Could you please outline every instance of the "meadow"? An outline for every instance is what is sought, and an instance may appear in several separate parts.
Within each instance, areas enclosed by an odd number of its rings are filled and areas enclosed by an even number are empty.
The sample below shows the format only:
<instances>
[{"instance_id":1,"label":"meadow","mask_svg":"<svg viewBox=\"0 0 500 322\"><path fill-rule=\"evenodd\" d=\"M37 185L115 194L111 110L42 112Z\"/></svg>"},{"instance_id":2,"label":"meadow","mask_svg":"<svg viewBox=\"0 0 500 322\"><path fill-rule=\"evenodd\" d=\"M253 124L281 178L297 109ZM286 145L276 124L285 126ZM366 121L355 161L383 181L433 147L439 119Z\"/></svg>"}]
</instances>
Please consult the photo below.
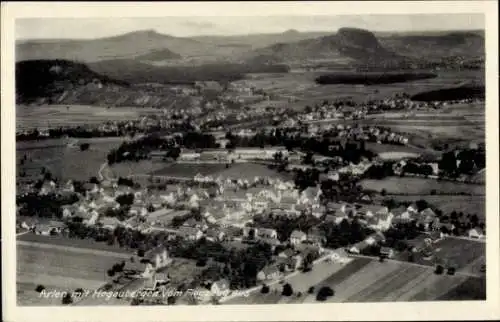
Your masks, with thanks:
<instances>
[{"instance_id":1,"label":"meadow","mask_svg":"<svg viewBox=\"0 0 500 322\"><path fill-rule=\"evenodd\" d=\"M79 147L68 147L63 140L55 140L24 142L18 142L16 149L17 170L18 178L21 178L20 174L24 172L27 178L39 176L44 167L54 176L63 180L88 180L91 176L96 176L100 167L106 160L106 156L111 148L118 146L124 138L117 138L114 140L91 141L89 149L85 151L80 151ZM27 159L22 165L21 160L25 155Z\"/></svg>"},{"instance_id":2,"label":"meadow","mask_svg":"<svg viewBox=\"0 0 500 322\"><path fill-rule=\"evenodd\" d=\"M34 106L18 105L16 108L16 130L26 130L35 128L56 127L78 126L84 124L98 124L109 121L121 121L136 120L142 115L153 113L158 113L158 109L148 108L125 107L115 108L109 108L102 106L72 105L44 105Z\"/></svg>"},{"instance_id":3,"label":"meadow","mask_svg":"<svg viewBox=\"0 0 500 322\"><path fill-rule=\"evenodd\" d=\"M361 102L369 100L380 99L384 99L397 93L407 93L411 95L426 91L450 87L455 87L460 84L484 79L484 71L478 70L464 70L462 71L440 71L436 77L406 82L390 84L379 84L371 86L359 85L346 85L342 84L322 85L315 84L315 78L326 73L320 72L313 72L291 73L279 75L264 75L257 77L246 79L245 81L267 92L278 95L290 95L298 98L308 104L326 100L345 98L351 98L355 101ZM336 72L332 70L328 72Z\"/></svg>"},{"instance_id":4,"label":"meadow","mask_svg":"<svg viewBox=\"0 0 500 322\"><path fill-rule=\"evenodd\" d=\"M60 248L43 248L33 244L18 244L17 249L17 279L18 305L49 305L60 304L61 299L48 299L39 296L35 290L37 285L44 285L47 291L54 290L61 291L73 291L77 288L92 289L96 289L105 283L108 279L106 272L112 265L123 260L123 255L111 256L112 253L101 254L97 254L89 252L79 252L72 249L65 250Z\"/></svg>"},{"instance_id":5,"label":"meadow","mask_svg":"<svg viewBox=\"0 0 500 322\"><path fill-rule=\"evenodd\" d=\"M380 192L384 190L390 195L430 195L433 190L435 190L437 194L452 195L462 194L471 195L485 195L485 185L469 184L459 182L447 181L439 181L435 179L430 179L414 177L388 177L381 180L369 179L365 179L361 181L361 184L364 189L376 191Z\"/></svg>"}]
</instances>

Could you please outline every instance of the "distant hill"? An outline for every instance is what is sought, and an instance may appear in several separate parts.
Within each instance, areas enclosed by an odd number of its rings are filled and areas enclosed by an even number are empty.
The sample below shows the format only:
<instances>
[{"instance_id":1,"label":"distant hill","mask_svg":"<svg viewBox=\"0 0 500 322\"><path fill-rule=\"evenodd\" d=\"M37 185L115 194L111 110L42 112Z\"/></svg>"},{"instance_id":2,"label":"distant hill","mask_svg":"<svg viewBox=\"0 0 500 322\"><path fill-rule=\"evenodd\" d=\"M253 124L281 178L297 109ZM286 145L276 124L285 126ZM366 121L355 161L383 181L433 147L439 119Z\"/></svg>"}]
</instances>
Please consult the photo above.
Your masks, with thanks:
<instances>
[{"instance_id":1,"label":"distant hill","mask_svg":"<svg viewBox=\"0 0 500 322\"><path fill-rule=\"evenodd\" d=\"M128 82L119 81L97 73L88 68L85 64L64 60L30 60L16 63L16 103L27 103L41 98L45 98L60 94L69 89L84 88L101 88L109 85L128 86Z\"/></svg>"},{"instance_id":2,"label":"distant hill","mask_svg":"<svg viewBox=\"0 0 500 322\"><path fill-rule=\"evenodd\" d=\"M117 36L94 39L67 40L61 39L33 40L18 41L16 45L16 61L43 59L62 59L85 62L94 62L116 60L133 60L155 62L179 60L179 64L189 65L193 63L224 62L261 64L266 63L290 63L308 61L329 61L342 66L359 65L367 65L384 66L425 60L437 62L450 57L467 61L471 65L482 65L481 59L484 55L484 31L425 32L385 33L380 32L374 33L370 31L356 28L341 28L336 33L327 31L321 32L302 32L295 30L288 30L282 33L223 36L176 37L159 33L153 30L138 31Z\"/></svg>"},{"instance_id":3,"label":"distant hill","mask_svg":"<svg viewBox=\"0 0 500 322\"><path fill-rule=\"evenodd\" d=\"M288 30L282 33L256 34L225 36L200 36L190 37L190 39L219 46L227 46L234 45L243 47L244 45L248 49L255 49L270 46L274 44L281 43L297 42L302 40L315 38L330 35L334 32L329 31L321 32L300 32L296 30Z\"/></svg>"},{"instance_id":4,"label":"distant hill","mask_svg":"<svg viewBox=\"0 0 500 322\"><path fill-rule=\"evenodd\" d=\"M146 54L141 55L134 57L135 60L144 61L150 61L152 62L170 60L176 59L180 59L183 57L182 56L169 50L170 49L161 49L157 50L154 50Z\"/></svg>"},{"instance_id":5,"label":"distant hill","mask_svg":"<svg viewBox=\"0 0 500 322\"><path fill-rule=\"evenodd\" d=\"M207 51L212 50L215 46L208 44L201 43L192 39L176 37L161 34L151 30L133 32L118 36L87 40L47 40L21 41L16 44L16 61L40 59L63 59L86 62L91 62L114 59L133 59L139 56L146 55L164 55L168 52L172 52L168 56L177 55L186 56L201 55L205 55Z\"/></svg>"},{"instance_id":6,"label":"distant hill","mask_svg":"<svg viewBox=\"0 0 500 322\"><path fill-rule=\"evenodd\" d=\"M448 57L461 56L465 59L473 59L485 56L485 47L484 32L480 31L457 31L455 32L447 32L424 34L415 34L401 35L395 34L379 38L380 43L385 47L402 55L410 57L423 57L429 60L442 59Z\"/></svg>"},{"instance_id":7,"label":"distant hill","mask_svg":"<svg viewBox=\"0 0 500 322\"><path fill-rule=\"evenodd\" d=\"M336 34L289 43L279 43L263 48L255 50L247 56L249 60L266 60L274 62L293 61L313 59L326 59L335 60L344 64L381 64L404 60L404 57L393 51L389 50L382 46L378 40L372 32L366 30L354 28L340 28Z\"/></svg>"}]
</instances>

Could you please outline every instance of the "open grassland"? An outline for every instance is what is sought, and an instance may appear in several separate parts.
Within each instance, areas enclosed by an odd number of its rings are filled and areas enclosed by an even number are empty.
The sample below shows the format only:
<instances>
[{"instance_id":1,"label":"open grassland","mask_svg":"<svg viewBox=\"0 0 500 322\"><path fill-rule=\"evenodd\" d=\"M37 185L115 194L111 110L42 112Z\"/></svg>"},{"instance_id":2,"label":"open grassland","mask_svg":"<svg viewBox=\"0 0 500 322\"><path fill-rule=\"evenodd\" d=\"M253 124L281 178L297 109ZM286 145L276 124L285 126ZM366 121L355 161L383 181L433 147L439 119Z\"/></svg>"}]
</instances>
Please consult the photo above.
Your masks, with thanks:
<instances>
[{"instance_id":1,"label":"open grassland","mask_svg":"<svg viewBox=\"0 0 500 322\"><path fill-rule=\"evenodd\" d=\"M123 137L114 139L92 140L86 140L91 143L89 149L85 151L80 151L79 147L68 147L63 140L55 140L24 142L18 142L16 152L17 169L18 179L38 177L44 167L56 177L65 180L71 179L76 180L87 180L92 176L96 176L101 164L106 161L106 156L110 149L117 147L123 141ZM21 165L24 156L26 156L26 161ZM25 174L25 177L20 177L21 172ZM83 143L85 140L77 141Z\"/></svg>"},{"instance_id":2,"label":"open grassland","mask_svg":"<svg viewBox=\"0 0 500 322\"><path fill-rule=\"evenodd\" d=\"M49 248L52 247L56 249L71 249L75 249L76 251L89 252L95 251L112 252L114 256L121 256L124 258L129 258L135 252L124 248L121 248L117 245L109 245L105 242L97 242L92 239L82 239L70 238L62 236L48 236L36 235L32 233L27 233L17 237L18 242L26 244L35 244L41 247Z\"/></svg>"},{"instance_id":3,"label":"open grassland","mask_svg":"<svg viewBox=\"0 0 500 322\"><path fill-rule=\"evenodd\" d=\"M226 164L215 164L211 163L201 164L203 163L197 164L175 163L166 166L158 170L153 172L153 175L166 176L180 177L193 178L195 175L200 174L206 176L210 175L212 176L216 176L222 171L226 169Z\"/></svg>"},{"instance_id":4,"label":"open grassland","mask_svg":"<svg viewBox=\"0 0 500 322\"><path fill-rule=\"evenodd\" d=\"M470 195L485 195L485 185L471 184L449 181L439 181L435 179L431 179L412 177L388 177L381 180L369 179L362 180L361 184L364 189L381 192L384 188L387 193L396 195L400 194L417 195L430 195L432 190L434 190L439 194L458 194L462 193Z\"/></svg>"},{"instance_id":5,"label":"open grassland","mask_svg":"<svg viewBox=\"0 0 500 322\"><path fill-rule=\"evenodd\" d=\"M217 174L224 178L248 180L252 180L256 177L265 178L272 178L274 179L279 178L283 180L291 180L292 178L290 174L284 173L280 173L274 170L270 169L265 165L261 164L249 163L240 163L232 165L232 166Z\"/></svg>"},{"instance_id":6,"label":"open grassland","mask_svg":"<svg viewBox=\"0 0 500 322\"><path fill-rule=\"evenodd\" d=\"M73 249L49 248L40 247L34 244L23 244L17 246L17 267L18 305L45 305L56 304L53 299L47 299L38 295L34 290L37 285L44 285L47 291L54 290L61 291L73 291L77 288L91 289L95 289L104 284L108 279L106 272L112 265L123 260L121 255L113 256L109 253L103 254L87 252L78 252Z\"/></svg>"},{"instance_id":7,"label":"open grassland","mask_svg":"<svg viewBox=\"0 0 500 322\"><path fill-rule=\"evenodd\" d=\"M158 113L158 109L129 107L111 108L96 106L72 105L67 108L67 105L51 105L29 106L21 105L16 107L16 130L26 130L35 128L56 127L78 126L84 124L97 124L109 121L125 121L138 119L141 115Z\"/></svg>"},{"instance_id":8,"label":"open grassland","mask_svg":"<svg viewBox=\"0 0 500 322\"><path fill-rule=\"evenodd\" d=\"M363 101L375 99L383 99L394 94L405 92L412 95L425 91L434 90L451 87L455 87L465 82L483 80L484 78L484 71L478 70L456 71L442 71L438 73L439 77L392 84L367 86L361 85L356 86L339 84L331 85L318 85L314 83L315 78L323 74L330 73L336 71L332 70L328 72L301 72L278 75L265 75L244 80L257 88L276 95L293 95L304 101L311 103L326 99L328 100L349 97L356 101Z\"/></svg>"}]
</instances>

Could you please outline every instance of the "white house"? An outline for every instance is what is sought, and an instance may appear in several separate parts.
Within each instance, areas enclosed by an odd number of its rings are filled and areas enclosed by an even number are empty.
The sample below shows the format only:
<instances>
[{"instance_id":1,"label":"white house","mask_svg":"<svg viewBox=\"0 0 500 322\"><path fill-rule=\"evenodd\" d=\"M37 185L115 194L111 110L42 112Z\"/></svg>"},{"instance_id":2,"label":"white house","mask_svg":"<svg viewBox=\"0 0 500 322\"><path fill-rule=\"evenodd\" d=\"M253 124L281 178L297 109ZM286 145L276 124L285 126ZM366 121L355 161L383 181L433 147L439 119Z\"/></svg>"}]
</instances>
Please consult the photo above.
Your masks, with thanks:
<instances>
[{"instance_id":1,"label":"white house","mask_svg":"<svg viewBox=\"0 0 500 322\"><path fill-rule=\"evenodd\" d=\"M475 227L477 228L470 229L468 233L469 238L481 239L485 238L484 232L479 228Z\"/></svg>"},{"instance_id":2,"label":"white house","mask_svg":"<svg viewBox=\"0 0 500 322\"><path fill-rule=\"evenodd\" d=\"M292 245L296 245L301 243L307 239L307 234L301 231L295 230L291 232L290 238L290 242Z\"/></svg>"}]
</instances>

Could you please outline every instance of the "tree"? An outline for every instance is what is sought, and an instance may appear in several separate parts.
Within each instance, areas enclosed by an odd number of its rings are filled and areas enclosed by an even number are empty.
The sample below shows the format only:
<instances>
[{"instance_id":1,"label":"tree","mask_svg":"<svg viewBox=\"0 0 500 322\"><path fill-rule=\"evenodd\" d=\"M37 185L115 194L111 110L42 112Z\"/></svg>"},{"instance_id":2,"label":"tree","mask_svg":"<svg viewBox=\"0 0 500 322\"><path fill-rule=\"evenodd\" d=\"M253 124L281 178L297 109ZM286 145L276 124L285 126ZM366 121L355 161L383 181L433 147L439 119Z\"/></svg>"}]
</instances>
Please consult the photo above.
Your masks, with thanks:
<instances>
[{"instance_id":1,"label":"tree","mask_svg":"<svg viewBox=\"0 0 500 322\"><path fill-rule=\"evenodd\" d=\"M76 290L75 288L74 294L77 296L81 297L83 295L84 291L82 288L77 288Z\"/></svg>"},{"instance_id":2,"label":"tree","mask_svg":"<svg viewBox=\"0 0 500 322\"><path fill-rule=\"evenodd\" d=\"M265 294L269 293L270 289L269 286L268 286L265 284L264 284L261 289L261 293L264 294Z\"/></svg>"},{"instance_id":3,"label":"tree","mask_svg":"<svg viewBox=\"0 0 500 322\"><path fill-rule=\"evenodd\" d=\"M329 297L334 295L334 293L333 289L327 286L323 286L318 292L316 299L318 301L324 301Z\"/></svg>"},{"instance_id":4,"label":"tree","mask_svg":"<svg viewBox=\"0 0 500 322\"><path fill-rule=\"evenodd\" d=\"M170 305L174 305L176 302L176 297L172 296L169 296L167 299L167 304Z\"/></svg>"},{"instance_id":5,"label":"tree","mask_svg":"<svg viewBox=\"0 0 500 322\"><path fill-rule=\"evenodd\" d=\"M44 289L45 291L45 286L41 285L37 285L35 289L37 293L38 292L39 293L43 291Z\"/></svg>"},{"instance_id":6,"label":"tree","mask_svg":"<svg viewBox=\"0 0 500 322\"><path fill-rule=\"evenodd\" d=\"M455 273L455 268L453 267L449 267L447 271L447 274L450 275L454 275Z\"/></svg>"},{"instance_id":7,"label":"tree","mask_svg":"<svg viewBox=\"0 0 500 322\"><path fill-rule=\"evenodd\" d=\"M439 275L443 274L444 270L443 266L441 265L437 265L435 270L435 274Z\"/></svg>"},{"instance_id":8,"label":"tree","mask_svg":"<svg viewBox=\"0 0 500 322\"><path fill-rule=\"evenodd\" d=\"M84 151L88 150L90 145L88 144L90 143L84 143L80 144L80 151Z\"/></svg>"},{"instance_id":9,"label":"tree","mask_svg":"<svg viewBox=\"0 0 500 322\"><path fill-rule=\"evenodd\" d=\"M314 286L312 286L308 289L308 293L310 294L313 294L315 289Z\"/></svg>"},{"instance_id":10,"label":"tree","mask_svg":"<svg viewBox=\"0 0 500 322\"><path fill-rule=\"evenodd\" d=\"M387 195L387 191L385 188L381 190L381 194L382 196L386 196Z\"/></svg>"},{"instance_id":11,"label":"tree","mask_svg":"<svg viewBox=\"0 0 500 322\"><path fill-rule=\"evenodd\" d=\"M96 178L98 177L92 176L89 180L90 183L95 184L99 184L99 180Z\"/></svg>"},{"instance_id":12,"label":"tree","mask_svg":"<svg viewBox=\"0 0 500 322\"><path fill-rule=\"evenodd\" d=\"M115 271L113 269L109 269L108 271L107 269L107 274L109 277L113 277L115 275Z\"/></svg>"},{"instance_id":13,"label":"tree","mask_svg":"<svg viewBox=\"0 0 500 322\"><path fill-rule=\"evenodd\" d=\"M282 295L285 296L289 296L293 295L293 290L292 286L288 283L287 283L283 286Z\"/></svg>"},{"instance_id":14,"label":"tree","mask_svg":"<svg viewBox=\"0 0 500 322\"><path fill-rule=\"evenodd\" d=\"M65 293L65 294L62 299L62 304L67 305L71 304L73 301L71 295L69 293Z\"/></svg>"}]
</instances>

